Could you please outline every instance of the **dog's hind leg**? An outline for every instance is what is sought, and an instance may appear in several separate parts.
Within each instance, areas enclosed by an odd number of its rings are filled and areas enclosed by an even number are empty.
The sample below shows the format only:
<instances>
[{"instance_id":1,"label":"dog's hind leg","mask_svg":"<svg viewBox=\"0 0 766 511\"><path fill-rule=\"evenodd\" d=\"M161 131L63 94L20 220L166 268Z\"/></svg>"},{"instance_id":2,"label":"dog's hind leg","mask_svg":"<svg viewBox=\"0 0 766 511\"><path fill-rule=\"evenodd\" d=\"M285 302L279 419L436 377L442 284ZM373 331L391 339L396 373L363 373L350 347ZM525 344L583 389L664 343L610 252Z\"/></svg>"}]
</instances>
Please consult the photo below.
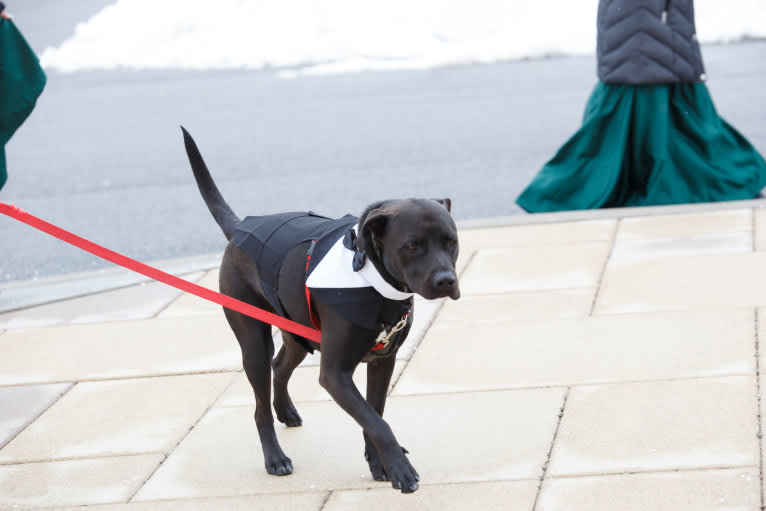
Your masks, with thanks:
<instances>
[{"instance_id":1,"label":"dog's hind leg","mask_svg":"<svg viewBox=\"0 0 766 511\"><path fill-rule=\"evenodd\" d=\"M290 427L296 427L302 425L302 420L293 403L289 395L288 388L288 382L294 370L306 357L307 351L292 338L292 335L282 331L283 345L273 362L274 374L274 400L273 404L278 420Z\"/></svg>"},{"instance_id":2,"label":"dog's hind leg","mask_svg":"<svg viewBox=\"0 0 766 511\"><path fill-rule=\"evenodd\" d=\"M271 407L271 361L274 352L274 348L270 325L264 323L227 309L226 316L241 346L244 370L254 391L256 404L255 421L262 447L267 473L275 475L287 475L293 472L292 462L282 450L277 439Z\"/></svg>"},{"instance_id":3,"label":"dog's hind leg","mask_svg":"<svg viewBox=\"0 0 766 511\"><path fill-rule=\"evenodd\" d=\"M385 406L386 399L396 360L394 356L389 356L376 359L367 364L367 377L366 400L375 410L382 417ZM389 481L378 452L365 431L364 433L365 450L364 453L372 475L375 480L380 481Z\"/></svg>"}]
</instances>

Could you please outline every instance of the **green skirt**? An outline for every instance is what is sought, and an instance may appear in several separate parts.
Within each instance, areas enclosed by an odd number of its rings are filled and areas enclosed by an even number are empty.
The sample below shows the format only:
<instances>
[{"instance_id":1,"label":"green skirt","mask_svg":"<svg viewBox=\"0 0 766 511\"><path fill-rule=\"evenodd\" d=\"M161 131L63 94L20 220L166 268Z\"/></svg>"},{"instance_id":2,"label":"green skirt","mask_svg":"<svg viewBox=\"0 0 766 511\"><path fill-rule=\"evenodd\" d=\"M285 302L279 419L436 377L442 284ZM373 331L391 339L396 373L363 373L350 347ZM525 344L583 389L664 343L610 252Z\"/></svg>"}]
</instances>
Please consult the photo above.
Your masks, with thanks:
<instances>
[{"instance_id":1,"label":"green skirt","mask_svg":"<svg viewBox=\"0 0 766 511\"><path fill-rule=\"evenodd\" d=\"M36 56L12 21L0 19L0 189L4 184L7 178L4 146L34 108L36 101L43 89L46 81L46 77Z\"/></svg>"},{"instance_id":2,"label":"green skirt","mask_svg":"<svg viewBox=\"0 0 766 511\"><path fill-rule=\"evenodd\" d=\"M717 114L706 86L702 83L689 83L654 85L610 85L599 82L588 101L582 126L541 170L518 198L516 204L531 213L584 209L722 201L755 198L766 184L766 162L745 138Z\"/></svg>"}]
</instances>

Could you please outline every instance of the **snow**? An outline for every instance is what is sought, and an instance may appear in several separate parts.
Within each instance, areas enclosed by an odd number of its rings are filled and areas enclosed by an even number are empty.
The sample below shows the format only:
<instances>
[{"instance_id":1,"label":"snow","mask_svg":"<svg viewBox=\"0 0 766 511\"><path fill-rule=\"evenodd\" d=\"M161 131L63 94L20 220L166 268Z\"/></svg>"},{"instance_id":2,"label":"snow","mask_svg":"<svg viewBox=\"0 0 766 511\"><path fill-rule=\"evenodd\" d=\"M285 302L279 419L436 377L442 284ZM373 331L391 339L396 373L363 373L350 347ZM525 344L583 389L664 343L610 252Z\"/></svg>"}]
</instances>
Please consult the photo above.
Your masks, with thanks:
<instances>
[{"instance_id":1,"label":"snow","mask_svg":"<svg viewBox=\"0 0 766 511\"><path fill-rule=\"evenodd\" d=\"M345 73L369 70L418 69L560 55L579 55L595 53L597 0L267 0L118 0L75 28L75 34L56 48L47 48L40 57L44 67L65 72L99 69L279 69L282 75ZM766 0L696 0L695 5L699 41L703 43L726 42L766 37Z\"/></svg>"}]
</instances>

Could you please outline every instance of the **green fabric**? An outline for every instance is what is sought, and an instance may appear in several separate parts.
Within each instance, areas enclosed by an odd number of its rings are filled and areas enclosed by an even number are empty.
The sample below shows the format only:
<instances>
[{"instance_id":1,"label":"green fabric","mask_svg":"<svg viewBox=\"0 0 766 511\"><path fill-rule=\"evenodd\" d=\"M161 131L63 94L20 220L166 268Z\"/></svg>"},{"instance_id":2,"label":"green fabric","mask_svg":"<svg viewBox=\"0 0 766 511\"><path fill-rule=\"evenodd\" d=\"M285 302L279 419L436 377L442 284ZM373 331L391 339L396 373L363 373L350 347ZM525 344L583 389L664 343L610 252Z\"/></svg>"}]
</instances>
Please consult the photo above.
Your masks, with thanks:
<instances>
[{"instance_id":1,"label":"green fabric","mask_svg":"<svg viewBox=\"0 0 766 511\"><path fill-rule=\"evenodd\" d=\"M29 115L34 107L37 99L43 90L47 78L40 66L38 59L12 21L0 19L0 189L4 185L7 177L4 147L13 134Z\"/></svg>"},{"instance_id":2,"label":"green fabric","mask_svg":"<svg viewBox=\"0 0 766 511\"><path fill-rule=\"evenodd\" d=\"M688 83L653 85L617 85L598 83L589 99L581 128L561 147L556 155L539 172L517 200L517 204L530 213L568 210L720 201L755 198L766 184L766 162L745 138L718 115L704 83Z\"/></svg>"}]
</instances>

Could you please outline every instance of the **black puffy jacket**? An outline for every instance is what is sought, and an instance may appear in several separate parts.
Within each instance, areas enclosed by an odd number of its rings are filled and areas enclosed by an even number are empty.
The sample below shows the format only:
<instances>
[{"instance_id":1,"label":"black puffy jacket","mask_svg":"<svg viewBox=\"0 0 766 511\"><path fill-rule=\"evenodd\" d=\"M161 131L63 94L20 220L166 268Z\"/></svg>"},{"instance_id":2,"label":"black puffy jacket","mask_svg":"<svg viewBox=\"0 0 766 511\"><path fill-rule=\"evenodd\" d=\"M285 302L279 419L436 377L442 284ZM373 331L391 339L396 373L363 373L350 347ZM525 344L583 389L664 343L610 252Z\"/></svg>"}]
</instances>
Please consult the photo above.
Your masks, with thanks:
<instances>
[{"instance_id":1,"label":"black puffy jacket","mask_svg":"<svg viewBox=\"0 0 766 511\"><path fill-rule=\"evenodd\" d=\"M686 82L697 82L705 79L703 64L695 28L693 0L599 0L597 27L598 31L597 44L598 76L602 82L616 84L652 84Z\"/></svg>"}]
</instances>

